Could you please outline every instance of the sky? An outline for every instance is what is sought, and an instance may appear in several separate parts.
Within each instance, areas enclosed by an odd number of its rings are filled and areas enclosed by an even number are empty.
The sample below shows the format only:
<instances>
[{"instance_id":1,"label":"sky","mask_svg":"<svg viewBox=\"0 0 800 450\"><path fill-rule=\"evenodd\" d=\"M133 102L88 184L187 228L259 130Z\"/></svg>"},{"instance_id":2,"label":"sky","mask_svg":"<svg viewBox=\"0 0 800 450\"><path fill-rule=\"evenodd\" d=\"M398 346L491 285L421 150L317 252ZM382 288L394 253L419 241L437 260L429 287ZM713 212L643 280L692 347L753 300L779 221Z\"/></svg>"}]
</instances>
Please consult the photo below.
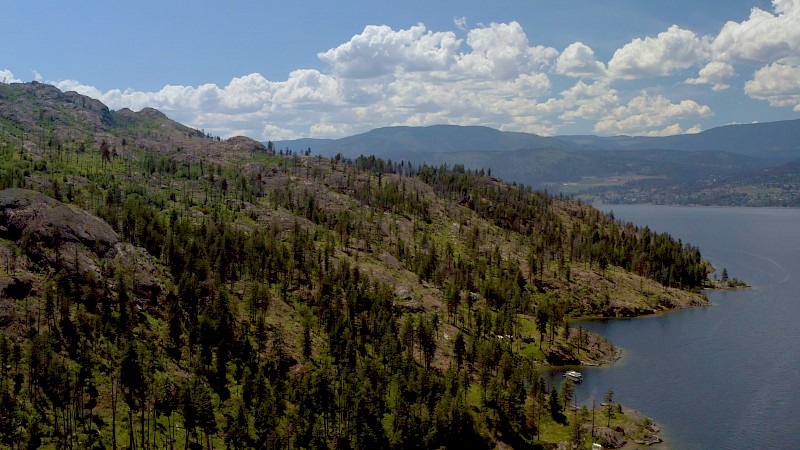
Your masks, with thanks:
<instances>
[{"instance_id":1,"label":"sky","mask_svg":"<svg viewBox=\"0 0 800 450\"><path fill-rule=\"evenodd\" d=\"M124 2L106 1L57 2L4 0L0 22L0 80L5 83L37 80L99 99L112 109L155 107L176 120L216 136L244 135L260 140L343 137L386 126L475 125L539 134L664 135L697 132L722 125L800 119L800 0L727 0L693 1L618 0L590 1L496 0L491 2L455 0L357 1L150 1Z\"/></svg>"}]
</instances>

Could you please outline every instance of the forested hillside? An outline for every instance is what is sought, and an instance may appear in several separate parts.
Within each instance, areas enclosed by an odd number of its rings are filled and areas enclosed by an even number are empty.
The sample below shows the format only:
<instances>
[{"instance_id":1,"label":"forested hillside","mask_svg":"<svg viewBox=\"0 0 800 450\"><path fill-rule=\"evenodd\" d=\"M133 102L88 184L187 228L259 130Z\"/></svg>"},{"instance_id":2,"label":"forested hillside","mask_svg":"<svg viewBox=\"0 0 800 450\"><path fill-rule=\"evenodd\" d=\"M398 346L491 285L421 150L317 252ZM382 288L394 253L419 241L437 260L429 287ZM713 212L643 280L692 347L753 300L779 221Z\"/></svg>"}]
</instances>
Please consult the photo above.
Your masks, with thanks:
<instances>
[{"instance_id":1,"label":"forested hillside","mask_svg":"<svg viewBox=\"0 0 800 450\"><path fill-rule=\"evenodd\" d=\"M561 440L581 441L590 412L570 409L571 389L550 390L537 369L546 364L600 364L618 357L614 347L568 320L588 316L630 316L705 303L698 291L709 271L698 250L669 236L618 222L582 203L508 184L461 166L430 167L366 157L351 159L277 153L248 138L219 139L176 123L153 109L111 111L95 100L39 83L0 85L0 437L0 445L15 448L445 448L546 447ZM604 438L611 441L618 426L628 436L649 432L609 406Z\"/></svg>"}]
</instances>

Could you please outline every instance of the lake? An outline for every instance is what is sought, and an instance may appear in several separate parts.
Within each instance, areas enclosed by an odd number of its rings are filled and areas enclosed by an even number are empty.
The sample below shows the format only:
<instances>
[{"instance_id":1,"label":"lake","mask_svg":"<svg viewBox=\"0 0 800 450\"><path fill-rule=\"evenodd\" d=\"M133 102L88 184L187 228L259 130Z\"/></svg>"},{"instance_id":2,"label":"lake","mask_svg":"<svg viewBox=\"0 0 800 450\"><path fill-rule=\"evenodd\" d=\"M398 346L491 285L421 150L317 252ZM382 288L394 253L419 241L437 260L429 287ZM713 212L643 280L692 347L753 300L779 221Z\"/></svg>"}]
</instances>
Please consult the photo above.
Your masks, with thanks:
<instances>
[{"instance_id":1,"label":"lake","mask_svg":"<svg viewBox=\"0 0 800 450\"><path fill-rule=\"evenodd\" d=\"M706 291L712 306L637 319L583 322L584 328L599 333L624 350L623 359L610 367L583 369L585 382L576 389L577 401L590 404L593 397L599 404L609 387L613 390L615 401L634 408L653 418L664 431L662 435L673 449L800 448L800 308L800 209L647 206L643 205L598 205L603 210L612 210L618 219L648 226L654 231L665 232L699 247L703 255L721 272L724 266L732 276L740 278L752 285L751 289L731 291Z\"/></svg>"}]
</instances>

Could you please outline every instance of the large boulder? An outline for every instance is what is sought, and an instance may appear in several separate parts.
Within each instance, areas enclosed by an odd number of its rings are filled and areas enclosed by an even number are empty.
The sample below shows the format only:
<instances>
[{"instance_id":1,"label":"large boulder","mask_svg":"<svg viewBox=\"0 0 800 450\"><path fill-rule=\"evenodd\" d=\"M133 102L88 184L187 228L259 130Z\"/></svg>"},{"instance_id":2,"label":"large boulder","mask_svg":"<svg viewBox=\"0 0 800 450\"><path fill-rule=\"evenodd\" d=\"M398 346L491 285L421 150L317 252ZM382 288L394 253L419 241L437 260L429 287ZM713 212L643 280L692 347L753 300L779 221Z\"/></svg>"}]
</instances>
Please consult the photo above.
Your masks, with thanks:
<instances>
[{"instance_id":1,"label":"large boulder","mask_svg":"<svg viewBox=\"0 0 800 450\"><path fill-rule=\"evenodd\" d=\"M622 432L603 426L594 426L594 434L595 438L594 441L602 444L604 448L616 449L624 447L627 443L624 435ZM583 425L583 432L587 434L592 433L591 425Z\"/></svg>"}]
</instances>

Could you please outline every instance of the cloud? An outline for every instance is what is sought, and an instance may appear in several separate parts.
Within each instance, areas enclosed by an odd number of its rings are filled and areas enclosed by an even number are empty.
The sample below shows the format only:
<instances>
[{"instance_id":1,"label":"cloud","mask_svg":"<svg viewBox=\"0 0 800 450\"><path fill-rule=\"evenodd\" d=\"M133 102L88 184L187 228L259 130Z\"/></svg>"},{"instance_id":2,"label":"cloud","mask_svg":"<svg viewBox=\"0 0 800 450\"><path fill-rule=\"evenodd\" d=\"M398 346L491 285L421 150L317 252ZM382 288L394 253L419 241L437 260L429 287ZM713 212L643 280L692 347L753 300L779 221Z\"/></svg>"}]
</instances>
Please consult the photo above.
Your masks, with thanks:
<instances>
[{"instance_id":1,"label":"cloud","mask_svg":"<svg viewBox=\"0 0 800 450\"><path fill-rule=\"evenodd\" d=\"M769 64L778 63L790 66L797 66L800 62L800 0L773 0L773 13L756 7L752 8L749 17L741 22L727 21L717 35L704 38L708 43L708 63L700 70L698 77L685 80L687 84L710 84L715 91L725 90L730 86L724 81L736 75L736 66L753 66L753 64ZM778 103L770 102L774 107Z\"/></svg>"},{"instance_id":2,"label":"cloud","mask_svg":"<svg viewBox=\"0 0 800 450\"><path fill-rule=\"evenodd\" d=\"M685 130L684 133L687 134L697 134L702 132L703 131L702 127L698 124L696 124L691 127Z\"/></svg>"},{"instance_id":3,"label":"cloud","mask_svg":"<svg viewBox=\"0 0 800 450\"><path fill-rule=\"evenodd\" d=\"M283 107L295 108L312 106L318 108L332 107L343 103L340 94L338 81L333 77L323 74L316 70L306 69L291 72L286 82L274 83L275 90L271 97L271 110L278 111Z\"/></svg>"},{"instance_id":4,"label":"cloud","mask_svg":"<svg viewBox=\"0 0 800 450\"><path fill-rule=\"evenodd\" d=\"M301 137L296 135L293 131L286 129L280 127L273 124L268 123L264 127L261 134L267 139L272 140L290 140L295 139Z\"/></svg>"},{"instance_id":5,"label":"cloud","mask_svg":"<svg viewBox=\"0 0 800 450\"><path fill-rule=\"evenodd\" d=\"M661 95L652 96L646 92L630 100L627 105L616 107L604 118L597 122L594 128L595 132L602 134L646 134L678 119L701 118L712 115L711 109L706 105L701 105L693 100L683 100L678 103L673 103L667 98ZM673 124L671 128L663 129L659 132L668 132L676 130Z\"/></svg>"},{"instance_id":6,"label":"cloud","mask_svg":"<svg viewBox=\"0 0 800 450\"><path fill-rule=\"evenodd\" d=\"M727 63L718 61L712 61L699 71L699 77L685 80L686 83L691 84L711 84L714 91L726 90L730 85L721 82L735 75L735 70L733 66Z\"/></svg>"},{"instance_id":7,"label":"cloud","mask_svg":"<svg viewBox=\"0 0 800 450\"><path fill-rule=\"evenodd\" d=\"M703 130L698 126L700 125L695 125L686 130L683 130L679 123L675 123L664 128L660 130L655 130L645 133L646 136L657 137L668 136L682 134L694 134L699 133Z\"/></svg>"},{"instance_id":8,"label":"cloud","mask_svg":"<svg viewBox=\"0 0 800 450\"><path fill-rule=\"evenodd\" d=\"M451 31L429 30L423 23L397 30L385 25L369 25L346 41L317 54L321 64L318 69L301 68L278 80L269 80L257 72L233 78L227 84L169 85L157 90L113 89L106 91L70 78L53 83L63 90L74 90L104 101L111 109L156 107L174 119L219 135L246 134L259 139L284 139L301 136L339 137L386 125L427 125L434 124L485 125L507 130L552 134L569 125L572 131L593 124L596 132L662 135L701 130L697 120L712 115L710 107L689 99L671 99L653 92L666 92L682 80L687 84L707 86L719 92L738 82L737 72L754 74L740 89L731 89L723 95L743 94L776 107L800 107L800 0L774 0L770 11L754 7L746 19L720 24L719 32L704 37L678 24L634 39L600 59L589 42L572 42L561 51L535 43L518 22L469 25L466 17L454 17ZM9 70L0 70L0 80L19 81ZM630 86L647 91L630 93Z\"/></svg>"},{"instance_id":9,"label":"cloud","mask_svg":"<svg viewBox=\"0 0 800 450\"><path fill-rule=\"evenodd\" d=\"M778 63L794 66L800 65L800 0L772 0L772 12L756 7L752 8L749 17L741 22L727 21L716 35L700 36L675 24L654 37L637 38L617 50L608 63L608 73L611 78L628 80L672 75L680 71L696 66L702 66L697 77L685 79L686 84L711 85L713 91L722 91L730 87L726 81L736 75L736 68L745 65ZM570 70L569 62L579 66L581 61L586 61L590 68L599 67L588 55L572 55L580 49L576 42L566 49L559 59L559 72L571 76L589 76L579 70Z\"/></svg>"},{"instance_id":10,"label":"cloud","mask_svg":"<svg viewBox=\"0 0 800 450\"><path fill-rule=\"evenodd\" d=\"M542 46L530 47L527 36L518 22L492 23L487 27L478 28L470 30L467 37L467 43L473 50L458 55L456 66L465 77L474 78L508 80L516 77L521 74L541 71L552 65L553 61L558 55L558 51L554 48Z\"/></svg>"},{"instance_id":11,"label":"cloud","mask_svg":"<svg viewBox=\"0 0 800 450\"><path fill-rule=\"evenodd\" d=\"M100 100L112 109L128 108L139 110L145 107L152 107L165 111L173 118L196 127L204 127L220 134L232 129L224 124L250 121L250 127L236 127L237 132L249 128L251 135L258 136L264 127L255 123L267 121L272 115L289 118L304 111L314 110L311 120L317 115L344 105L339 83L335 78L315 70L298 70L290 73L286 81L278 82L269 81L260 74L252 74L232 79L228 85L220 87L214 84L205 84L197 86L184 86L168 85L154 92L114 89L104 92L74 80L65 80L53 82L60 90L77 92Z\"/></svg>"},{"instance_id":12,"label":"cloud","mask_svg":"<svg viewBox=\"0 0 800 450\"><path fill-rule=\"evenodd\" d=\"M756 71L752 80L747 81L745 85L745 93L749 96L756 99L768 101L771 106L780 107L793 107L794 111L800 112L800 67L785 65L778 63L774 63L764 66Z\"/></svg>"},{"instance_id":13,"label":"cloud","mask_svg":"<svg viewBox=\"0 0 800 450\"><path fill-rule=\"evenodd\" d=\"M108 98L111 96L106 96L98 89L92 86L82 84L78 81L74 80L63 80L51 83L64 92L73 91L100 100L113 109L115 109L113 105L109 104ZM111 90L113 91L107 91L110 93L119 91L117 90ZM140 110L141 108L135 108Z\"/></svg>"},{"instance_id":14,"label":"cloud","mask_svg":"<svg viewBox=\"0 0 800 450\"><path fill-rule=\"evenodd\" d=\"M218 91L220 97L220 103L230 110L234 110L238 112L250 112L259 110L266 103L272 100L280 85L268 80L258 73L254 73L244 76L232 79L227 86Z\"/></svg>"},{"instance_id":15,"label":"cloud","mask_svg":"<svg viewBox=\"0 0 800 450\"><path fill-rule=\"evenodd\" d=\"M544 117L556 110L538 100L550 95L551 81L546 71L552 67L559 51L545 46L531 46L519 22L505 24L494 23L470 30L462 42L451 32L432 32L422 24L396 31L384 26L369 26L349 41L317 55L328 67L323 71L312 69L294 70L284 81L272 81L257 73L234 78L225 86L210 84L195 86L168 85L154 92L114 89L104 92L74 80L63 80L53 83L65 90L74 90L101 100L113 109L126 107L136 110L149 106L163 110L177 120L222 136L243 132L260 139L280 139L297 136L338 137L386 125L425 125L440 123L502 127L524 131L554 131L556 126Z\"/></svg>"},{"instance_id":16,"label":"cloud","mask_svg":"<svg viewBox=\"0 0 800 450\"><path fill-rule=\"evenodd\" d=\"M430 32L422 23L405 30L394 31L388 26L367 26L361 34L353 36L348 42L318 54L319 58L330 66L335 76L347 78L369 78L392 74L400 70L408 72L419 71L445 70L451 65L461 42L453 32Z\"/></svg>"},{"instance_id":17,"label":"cloud","mask_svg":"<svg viewBox=\"0 0 800 450\"><path fill-rule=\"evenodd\" d=\"M608 71L613 78L626 79L633 79L657 76L666 76L680 70L688 68L707 60L708 56L708 42L691 31L673 25L655 37L637 38L616 51L608 64Z\"/></svg>"},{"instance_id":18,"label":"cloud","mask_svg":"<svg viewBox=\"0 0 800 450\"><path fill-rule=\"evenodd\" d=\"M593 51L590 47L580 42L575 42L567 47L558 58L556 64L556 72L574 77L598 78L606 74L606 69L605 65L597 60Z\"/></svg>"},{"instance_id":19,"label":"cloud","mask_svg":"<svg viewBox=\"0 0 800 450\"><path fill-rule=\"evenodd\" d=\"M796 56L800 50L800 2L796 0L773 0L774 14L758 8L753 8L748 19L739 23L731 21L726 23L710 45L715 60L730 62L774 62L789 56Z\"/></svg>"},{"instance_id":20,"label":"cloud","mask_svg":"<svg viewBox=\"0 0 800 450\"><path fill-rule=\"evenodd\" d=\"M350 126L339 126L331 124L315 124L311 126L311 131L312 135L332 135L339 136L343 135L348 134Z\"/></svg>"},{"instance_id":21,"label":"cloud","mask_svg":"<svg viewBox=\"0 0 800 450\"><path fill-rule=\"evenodd\" d=\"M696 63L705 54L706 42L690 31L674 26L653 38L637 39L617 51L606 69L589 46L579 41L567 46L561 54L554 48L531 44L519 22L479 25L467 32L465 40L458 39L453 32L434 32L419 24L402 31L383 26L369 26L346 42L317 55L328 66L323 71L312 69L294 70L284 81L272 81L257 73L234 78L225 86L210 84L195 86L169 85L155 92L113 89L105 92L69 79L55 83L62 89L72 89L99 99L114 109L156 107L180 121L222 136L244 132L256 138L277 140L301 136L338 137L386 125L428 125L432 124L485 125L507 130L554 134L562 126L579 120L595 122L595 130L604 133L672 133L678 120L710 116L710 108L687 99L674 104L664 96L640 95L623 105L618 91L611 86L615 79L653 75L662 76ZM719 62L707 65L693 82L717 82L730 74L731 65ZM590 83L581 80L553 96L551 74L596 80ZM453 23L466 25L466 21L456 18ZM658 64L650 60L664 59Z\"/></svg>"},{"instance_id":22,"label":"cloud","mask_svg":"<svg viewBox=\"0 0 800 450\"><path fill-rule=\"evenodd\" d=\"M74 91L98 99L112 109L128 108L139 110L145 107L152 107L168 112L176 112L182 117L181 113L193 111L217 112L227 110L245 113L249 111L242 105L254 102L252 96L260 94L252 89L243 91L238 84L239 78L234 78L229 86L220 88L214 84L205 84L195 87L191 86L167 85L160 90L153 92L113 89L103 92L93 86L85 85L75 80L65 80L50 82L63 91Z\"/></svg>"},{"instance_id":23,"label":"cloud","mask_svg":"<svg viewBox=\"0 0 800 450\"><path fill-rule=\"evenodd\" d=\"M580 119L589 119L594 120L599 119L607 115L609 111L619 106L620 101L618 91L609 87L607 81L597 81L592 84L587 84L582 81L578 81L574 86L562 92L561 93L564 112L558 117L565 120Z\"/></svg>"},{"instance_id":24,"label":"cloud","mask_svg":"<svg viewBox=\"0 0 800 450\"><path fill-rule=\"evenodd\" d=\"M9 70L5 69L0 69L0 82L11 83L18 83L22 81L14 77L13 73Z\"/></svg>"}]
</instances>

